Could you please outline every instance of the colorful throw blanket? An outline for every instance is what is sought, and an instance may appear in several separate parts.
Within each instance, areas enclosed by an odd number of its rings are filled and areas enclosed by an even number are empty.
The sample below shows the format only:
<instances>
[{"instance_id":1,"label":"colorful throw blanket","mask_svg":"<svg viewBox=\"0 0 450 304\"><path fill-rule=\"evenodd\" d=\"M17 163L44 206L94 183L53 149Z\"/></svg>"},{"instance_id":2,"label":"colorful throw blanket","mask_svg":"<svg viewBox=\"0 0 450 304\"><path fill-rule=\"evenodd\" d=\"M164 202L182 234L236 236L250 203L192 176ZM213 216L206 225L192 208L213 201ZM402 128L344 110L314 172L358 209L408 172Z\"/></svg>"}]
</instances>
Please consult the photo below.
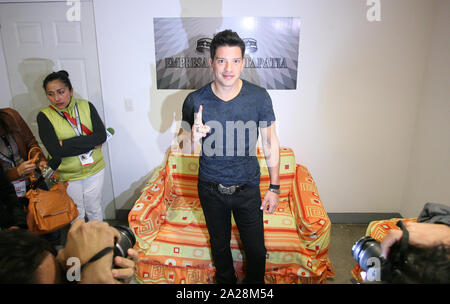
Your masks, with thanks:
<instances>
[{"instance_id":1,"label":"colorful throw blanket","mask_svg":"<svg viewBox=\"0 0 450 304\"><path fill-rule=\"evenodd\" d=\"M213 283L215 270L211 257L209 237L197 191L198 155L184 154L174 148L169 151L165 165L156 170L144 188L129 215L129 224L136 236L137 242L135 249L140 253L140 260L137 266L136 279L142 283L173 283L178 284ZM306 167L296 164L292 149L282 148L280 152L280 175L281 187L280 204L274 214L264 214L265 240L267 252L265 283L325 283L328 277L335 275L328 257L331 224L318 193L316 184ZM238 279L243 279L245 275L245 259L237 228L233 219L231 247L234 263ZM262 150L258 148L258 158L261 169L261 194L263 198L268 188L270 180Z\"/></svg>"}]
</instances>

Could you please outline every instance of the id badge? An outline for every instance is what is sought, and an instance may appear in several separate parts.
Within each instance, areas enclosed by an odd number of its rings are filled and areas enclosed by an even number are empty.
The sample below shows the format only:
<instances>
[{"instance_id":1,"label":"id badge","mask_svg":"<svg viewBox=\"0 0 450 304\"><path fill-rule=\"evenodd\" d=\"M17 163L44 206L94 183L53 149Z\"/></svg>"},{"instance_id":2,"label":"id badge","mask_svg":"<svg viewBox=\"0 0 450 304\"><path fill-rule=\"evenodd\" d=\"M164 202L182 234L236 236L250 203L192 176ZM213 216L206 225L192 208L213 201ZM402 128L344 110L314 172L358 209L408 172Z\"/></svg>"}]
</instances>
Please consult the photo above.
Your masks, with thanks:
<instances>
[{"instance_id":1,"label":"id badge","mask_svg":"<svg viewBox=\"0 0 450 304\"><path fill-rule=\"evenodd\" d=\"M91 150L90 152L79 155L78 156L83 167L88 166L94 163L94 160L92 156L93 152Z\"/></svg>"},{"instance_id":2,"label":"id badge","mask_svg":"<svg viewBox=\"0 0 450 304\"><path fill-rule=\"evenodd\" d=\"M26 183L25 179L19 179L12 182L12 183L15 189L16 195L16 196L20 198L25 197L26 193Z\"/></svg>"}]
</instances>

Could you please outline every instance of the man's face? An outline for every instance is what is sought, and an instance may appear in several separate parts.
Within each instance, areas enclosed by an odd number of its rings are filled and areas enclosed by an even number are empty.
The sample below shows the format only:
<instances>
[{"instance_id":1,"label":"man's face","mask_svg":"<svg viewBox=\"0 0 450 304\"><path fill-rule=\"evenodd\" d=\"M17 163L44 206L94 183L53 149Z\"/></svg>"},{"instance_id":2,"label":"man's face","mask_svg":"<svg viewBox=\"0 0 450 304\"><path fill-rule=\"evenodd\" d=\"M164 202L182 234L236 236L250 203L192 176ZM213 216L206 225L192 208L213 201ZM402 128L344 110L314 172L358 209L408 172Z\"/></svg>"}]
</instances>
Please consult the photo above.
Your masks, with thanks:
<instances>
[{"instance_id":1,"label":"man's face","mask_svg":"<svg viewBox=\"0 0 450 304\"><path fill-rule=\"evenodd\" d=\"M214 59L210 59L211 66L214 73L216 86L227 87L233 87L237 85L239 80L240 76L245 64L245 60L241 51L240 47L236 46L221 46L216 49L216 53Z\"/></svg>"}]
</instances>

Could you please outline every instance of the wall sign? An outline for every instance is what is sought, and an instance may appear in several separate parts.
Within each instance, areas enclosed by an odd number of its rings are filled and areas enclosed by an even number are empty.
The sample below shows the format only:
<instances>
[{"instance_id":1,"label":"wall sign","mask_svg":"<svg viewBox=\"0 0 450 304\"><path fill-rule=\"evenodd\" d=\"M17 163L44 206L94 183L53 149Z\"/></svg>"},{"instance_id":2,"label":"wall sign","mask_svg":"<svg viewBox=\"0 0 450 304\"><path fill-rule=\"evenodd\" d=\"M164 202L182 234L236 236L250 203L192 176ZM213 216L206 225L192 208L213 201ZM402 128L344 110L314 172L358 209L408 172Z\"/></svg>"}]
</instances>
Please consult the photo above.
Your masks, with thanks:
<instances>
[{"instance_id":1,"label":"wall sign","mask_svg":"<svg viewBox=\"0 0 450 304\"><path fill-rule=\"evenodd\" d=\"M246 65L240 77L267 89L278 90L288 90L297 88L297 77L300 27L300 19L288 17L235 17L231 18L154 18L156 68L158 89L198 89L212 81L213 77L209 62L209 46L214 34L225 29L230 29L238 33L246 45Z\"/></svg>"}]
</instances>

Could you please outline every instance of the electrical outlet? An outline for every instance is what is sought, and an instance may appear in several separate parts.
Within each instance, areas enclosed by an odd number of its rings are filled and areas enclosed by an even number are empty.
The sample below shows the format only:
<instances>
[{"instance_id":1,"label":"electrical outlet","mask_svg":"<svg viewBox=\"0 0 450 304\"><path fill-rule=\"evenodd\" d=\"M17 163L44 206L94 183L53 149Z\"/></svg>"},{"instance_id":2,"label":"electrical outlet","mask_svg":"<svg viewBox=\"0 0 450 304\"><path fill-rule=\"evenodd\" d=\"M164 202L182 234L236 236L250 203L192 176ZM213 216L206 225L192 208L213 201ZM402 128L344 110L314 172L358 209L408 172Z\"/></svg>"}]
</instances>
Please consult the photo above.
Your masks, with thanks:
<instances>
[{"instance_id":1,"label":"electrical outlet","mask_svg":"<svg viewBox=\"0 0 450 304\"><path fill-rule=\"evenodd\" d=\"M128 113L129 112L133 111L133 103L132 99L128 98L126 98L125 100L124 98L124 103L125 109Z\"/></svg>"}]
</instances>

